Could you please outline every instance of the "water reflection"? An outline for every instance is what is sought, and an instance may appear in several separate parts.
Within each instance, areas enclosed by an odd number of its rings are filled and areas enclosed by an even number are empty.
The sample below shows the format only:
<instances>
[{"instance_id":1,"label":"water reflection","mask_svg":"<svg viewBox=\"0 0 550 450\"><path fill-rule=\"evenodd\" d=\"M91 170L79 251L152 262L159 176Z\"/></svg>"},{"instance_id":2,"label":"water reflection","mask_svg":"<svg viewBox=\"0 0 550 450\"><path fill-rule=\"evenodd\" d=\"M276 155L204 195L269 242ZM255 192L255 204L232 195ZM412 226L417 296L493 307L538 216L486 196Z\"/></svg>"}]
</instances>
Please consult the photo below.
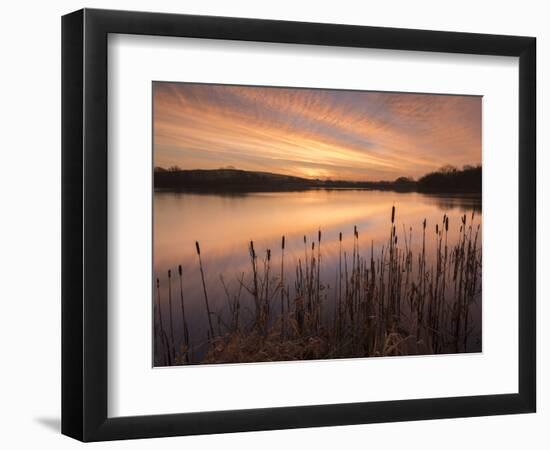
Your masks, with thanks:
<instances>
[{"instance_id":1,"label":"water reflection","mask_svg":"<svg viewBox=\"0 0 550 450\"><path fill-rule=\"evenodd\" d=\"M293 268L306 257L307 248L304 244L304 235L308 243L315 241L320 228L323 234L320 276L329 289L335 289L339 257L339 233L342 233L342 246L347 258L353 252L354 226L359 232L359 252L373 252L376 258L380 254L389 237L392 205L396 208L396 232L400 240L406 237L412 250L417 253L422 247L422 224L425 218L427 223L426 253L430 259L436 254L437 240L435 232L436 224L441 224L444 213L449 219L449 239L458 240L462 214L474 214L472 224L481 224L481 197L469 195L441 195L360 190L312 190L299 192L281 192L214 194L159 192L154 193L154 258L153 275L161 281L161 304L166 318L168 313L167 273L170 268L175 275L179 264L182 268L182 284L191 339L197 347L204 341L208 326L195 242L200 242L205 281L212 310L228 312L228 301L221 278L230 292L239 288L239 279L250 270L249 243L253 240L256 252L263 258L269 248L273 266L279 266L281 256L281 236L285 235L285 267ZM480 334L481 302L472 311L473 323L478 325L475 333ZM176 340L181 339L182 325L180 315L174 314ZM285 275L288 285L293 286L295 274L290 271ZM245 307L242 315L250 314L250 308ZM332 299L335 295L328 293L327 298ZM248 296L248 304L253 299Z\"/></svg>"},{"instance_id":2,"label":"water reflection","mask_svg":"<svg viewBox=\"0 0 550 450\"><path fill-rule=\"evenodd\" d=\"M441 210L446 211L457 209L463 212L474 211L481 214L481 196L477 194L425 194L426 201L433 201Z\"/></svg>"}]
</instances>

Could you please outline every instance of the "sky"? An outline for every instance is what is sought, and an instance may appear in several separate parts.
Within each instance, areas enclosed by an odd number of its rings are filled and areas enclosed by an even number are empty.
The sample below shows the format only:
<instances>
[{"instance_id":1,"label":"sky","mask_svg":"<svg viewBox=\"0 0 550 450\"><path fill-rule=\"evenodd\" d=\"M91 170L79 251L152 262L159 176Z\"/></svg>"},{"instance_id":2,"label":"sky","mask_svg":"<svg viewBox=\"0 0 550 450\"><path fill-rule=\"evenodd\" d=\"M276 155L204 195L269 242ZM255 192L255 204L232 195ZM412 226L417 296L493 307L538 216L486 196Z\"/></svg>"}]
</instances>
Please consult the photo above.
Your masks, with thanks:
<instances>
[{"instance_id":1,"label":"sky","mask_svg":"<svg viewBox=\"0 0 550 450\"><path fill-rule=\"evenodd\" d=\"M286 88L184 83L154 82L153 87L153 127L154 165L166 168L176 165L183 169L216 169L228 167L247 170L262 171L312 178L365 181L390 180L403 176L418 178L447 164L458 167L481 164L481 97L467 96Z\"/></svg>"}]
</instances>

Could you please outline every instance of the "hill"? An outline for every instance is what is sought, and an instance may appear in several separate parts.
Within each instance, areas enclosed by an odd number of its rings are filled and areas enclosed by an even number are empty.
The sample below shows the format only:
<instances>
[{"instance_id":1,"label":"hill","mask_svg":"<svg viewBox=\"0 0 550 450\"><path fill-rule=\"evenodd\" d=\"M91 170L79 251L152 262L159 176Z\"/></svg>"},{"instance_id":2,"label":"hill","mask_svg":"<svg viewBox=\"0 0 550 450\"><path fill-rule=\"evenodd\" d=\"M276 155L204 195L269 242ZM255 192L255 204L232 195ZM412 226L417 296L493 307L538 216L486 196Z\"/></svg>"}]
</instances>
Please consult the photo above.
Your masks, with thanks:
<instances>
[{"instance_id":1,"label":"hill","mask_svg":"<svg viewBox=\"0 0 550 450\"><path fill-rule=\"evenodd\" d=\"M225 169L204 170L200 169L194 170L155 170L154 179L155 188L197 189L246 191L265 190L285 190L302 189L315 187L315 180L310 180L303 178L265 172L249 171L224 168Z\"/></svg>"},{"instance_id":2,"label":"hill","mask_svg":"<svg viewBox=\"0 0 550 450\"><path fill-rule=\"evenodd\" d=\"M157 167L154 172L154 189L211 191L220 192L288 191L314 189L365 189L388 190L406 192L410 191L433 192L481 192L481 167L465 167L462 171L448 165L438 171L422 176L418 181L405 177L400 177L393 181L356 181L311 179L260 171L248 171L232 168L183 170L176 167L165 169Z\"/></svg>"}]
</instances>

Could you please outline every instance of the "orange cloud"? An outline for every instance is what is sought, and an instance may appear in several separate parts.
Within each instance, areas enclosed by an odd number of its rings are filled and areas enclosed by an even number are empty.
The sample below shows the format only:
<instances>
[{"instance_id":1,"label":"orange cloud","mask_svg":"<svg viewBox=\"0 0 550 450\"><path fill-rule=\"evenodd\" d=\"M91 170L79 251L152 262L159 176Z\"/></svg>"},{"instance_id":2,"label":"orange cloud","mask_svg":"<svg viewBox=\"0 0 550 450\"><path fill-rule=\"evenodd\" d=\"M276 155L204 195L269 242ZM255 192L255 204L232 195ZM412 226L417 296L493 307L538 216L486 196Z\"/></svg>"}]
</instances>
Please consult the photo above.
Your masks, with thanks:
<instances>
[{"instance_id":1,"label":"orange cloud","mask_svg":"<svg viewBox=\"0 0 550 450\"><path fill-rule=\"evenodd\" d=\"M461 165L481 163L481 97L463 96L283 88L255 87L156 82L153 86L154 104L154 151L155 165L162 166L178 165L183 168L217 168L228 165L247 170L260 170L309 177L360 180L392 179L401 176L418 177L445 164Z\"/></svg>"}]
</instances>

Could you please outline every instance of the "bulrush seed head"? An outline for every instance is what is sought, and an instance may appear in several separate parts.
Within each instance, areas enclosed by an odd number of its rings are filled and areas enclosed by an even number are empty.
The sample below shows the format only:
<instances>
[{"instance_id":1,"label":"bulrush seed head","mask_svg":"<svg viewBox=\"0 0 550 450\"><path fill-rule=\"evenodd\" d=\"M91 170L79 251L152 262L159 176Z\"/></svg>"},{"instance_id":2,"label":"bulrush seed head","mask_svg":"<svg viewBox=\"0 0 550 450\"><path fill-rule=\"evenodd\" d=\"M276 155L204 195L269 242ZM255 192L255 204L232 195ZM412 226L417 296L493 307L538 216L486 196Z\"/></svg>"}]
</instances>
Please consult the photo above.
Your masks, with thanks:
<instances>
[{"instance_id":1,"label":"bulrush seed head","mask_svg":"<svg viewBox=\"0 0 550 450\"><path fill-rule=\"evenodd\" d=\"M178 266L178 270L180 277L182 274L182 268L181 264L179 265Z\"/></svg>"},{"instance_id":2,"label":"bulrush seed head","mask_svg":"<svg viewBox=\"0 0 550 450\"><path fill-rule=\"evenodd\" d=\"M283 234L281 243L281 247L284 251L285 247L285 237Z\"/></svg>"},{"instance_id":3,"label":"bulrush seed head","mask_svg":"<svg viewBox=\"0 0 550 450\"><path fill-rule=\"evenodd\" d=\"M392 206L392 211L391 220L392 224L394 223L395 215L395 206Z\"/></svg>"},{"instance_id":4,"label":"bulrush seed head","mask_svg":"<svg viewBox=\"0 0 550 450\"><path fill-rule=\"evenodd\" d=\"M168 273L168 277L170 280L171 276L171 271L169 268Z\"/></svg>"},{"instance_id":5,"label":"bulrush seed head","mask_svg":"<svg viewBox=\"0 0 550 450\"><path fill-rule=\"evenodd\" d=\"M198 255L200 256L200 246L197 240L196 243L196 250Z\"/></svg>"},{"instance_id":6,"label":"bulrush seed head","mask_svg":"<svg viewBox=\"0 0 550 450\"><path fill-rule=\"evenodd\" d=\"M342 232L340 232L339 235L339 241L342 242Z\"/></svg>"}]
</instances>

